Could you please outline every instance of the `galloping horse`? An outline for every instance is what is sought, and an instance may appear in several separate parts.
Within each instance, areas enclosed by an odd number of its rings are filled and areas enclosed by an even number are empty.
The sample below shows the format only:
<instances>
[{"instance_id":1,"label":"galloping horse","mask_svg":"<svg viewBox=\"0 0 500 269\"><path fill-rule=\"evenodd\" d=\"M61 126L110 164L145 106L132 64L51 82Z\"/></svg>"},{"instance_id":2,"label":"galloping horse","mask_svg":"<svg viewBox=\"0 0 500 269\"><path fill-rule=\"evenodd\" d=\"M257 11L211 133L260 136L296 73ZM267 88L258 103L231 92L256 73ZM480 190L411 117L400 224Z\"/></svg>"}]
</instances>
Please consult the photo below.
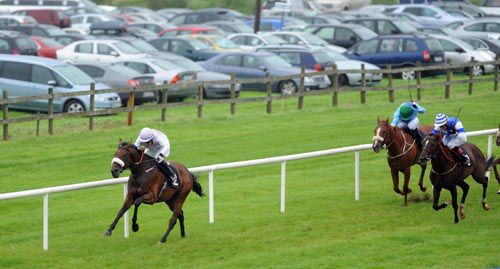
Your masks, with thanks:
<instances>
[{"instance_id":1,"label":"galloping horse","mask_svg":"<svg viewBox=\"0 0 500 269\"><path fill-rule=\"evenodd\" d=\"M425 164L423 165L418 162L420 153L420 149L416 145L415 139L409 134L405 132L400 128L394 127L389 124L389 119L381 120L377 117L377 126L374 131L373 143L372 147L375 153L378 153L384 145L388 151L387 159L391 172L393 184L393 190L398 193L404 196L404 205L407 206L407 195L412 191L408 186L411 174L411 167L417 163L421 166L421 172L419 182L418 184L422 192L427 191L423 184L423 179L426 168ZM403 191L399 190L399 172L404 173L404 180ZM425 133L429 133L433 128L430 126L421 126L419 129Z\"/></svg>"},{"instance_id":2,"label":"galloping horse","mask_svg":"<svg viewBox=\"0 0 500 269\"><path fill-rule=\"evenodd\" d=\"M495 160L493 164L494 174L495 172L495 177L499 184L500 184L500 175L497 169L497 165L499 165L500 163L500 158L499 158ZM499 146L500 146L500 124L499 126L499 130L496 135L496 145ZM497 192L497 194L500 194L500 188Z\"/></svg>"},{"instance_id":3,"label":"galloping horse","mask_svg":"<svg viewBox=\"0 0 500 269\"><path fill-rule=\"evenodd\" d=\"M455 154L440 142L442 137L440 134L426 136L423 145L421 157L421 161L426 161L431 159L432 167L430 175L430 180L434 187L433 194L433 207L436 211L444 208L449 204L445 203L438 205L439 198L442 188L448 189L452 197L452 203L454 210L454 222L458 224L457 208L458 210L457 197L457 185L463 190L460 207L460 218L464 220L465 216L464 208L469 186L464 180L471 174L474 180L483 186L482 203L484 210L490 210L486 200L486 192L488 184L488 177L485 176L485 172L489 169L492 164L494 157L491 157L486 160L483 154L477 146L469 143L462 145L462 148L467 151L470 156L472 167L464 167L461 163L454 160L451 154Z\"/></svg>"},{"instance_id":4,"label":"galloping horse","mask_svg":"<svg viewBox=\"0 0 500 269\"><path fill-rule=\"evenodd\" d=\"M181 237L185 237L184 218L182 206L191 190L194 190L200 197L204 195L201 186L197 181L197 177L187 170L185 166L179 163L171 162L171 163L177 171L180 185L178 190L169 187L163 188L165 175L159 169L156 164L156 160L146 155L133 144L128 142L122 142L120 139L119 144L112 161L111 172L114 178L117 178L123 170L128 169L132 170L128 182L128 191L122 207L119 211L116 217L104 234L110 237L118 221L127 210L134 204L135 206L134 211L132 228L135 233L140 229L137 223L137 214L138 208L141 203L152 204L159 202L165 202L173 213L169 221L168 229L161 238L160 243L166 242L167 237L179 218L180 225Z\"/></svg>"}]
</instances>

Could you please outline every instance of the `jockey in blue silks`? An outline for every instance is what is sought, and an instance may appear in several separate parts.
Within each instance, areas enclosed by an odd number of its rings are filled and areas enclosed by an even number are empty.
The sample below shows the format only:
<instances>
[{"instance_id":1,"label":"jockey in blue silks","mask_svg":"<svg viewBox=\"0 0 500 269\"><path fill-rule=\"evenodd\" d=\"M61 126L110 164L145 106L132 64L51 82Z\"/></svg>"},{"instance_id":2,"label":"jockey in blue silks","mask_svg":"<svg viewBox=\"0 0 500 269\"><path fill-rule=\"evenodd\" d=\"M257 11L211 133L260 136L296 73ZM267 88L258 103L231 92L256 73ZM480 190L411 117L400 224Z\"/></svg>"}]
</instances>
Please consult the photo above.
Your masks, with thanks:
<instances>
[{"instance_id":1,"label":"jockey in blue silks","mask_svg":"<svg viewBox=\"0 0 500 269\"><path fill-rule=\"evenodd\" d=\"M439 113L435 118L434 129L431 134L435 134L439 133L443 134L442 143L450 149L458 155L456 156L461 156L461 161L464 166L469 167L471 166L470 158L466 151L460 147L467 142L467 136L464 128L462 122L458 118L454 117L449 117L443 113Z\"/></svg>"},{"instance_id":2,"label":"jockey in blue silks","mask_svg":"<svg viewBox=\"0 0 500 269\"><path fill-rule=\"evenodd\" d=\"M426 111L425 108L419 105L415 102L403 102L394 113L393 118L391 125L402 129L409 133L415 140L419 148L421 148L423 135L418 131L419 121L418 114L422 114Z\"/></svg>"}]
</instances>

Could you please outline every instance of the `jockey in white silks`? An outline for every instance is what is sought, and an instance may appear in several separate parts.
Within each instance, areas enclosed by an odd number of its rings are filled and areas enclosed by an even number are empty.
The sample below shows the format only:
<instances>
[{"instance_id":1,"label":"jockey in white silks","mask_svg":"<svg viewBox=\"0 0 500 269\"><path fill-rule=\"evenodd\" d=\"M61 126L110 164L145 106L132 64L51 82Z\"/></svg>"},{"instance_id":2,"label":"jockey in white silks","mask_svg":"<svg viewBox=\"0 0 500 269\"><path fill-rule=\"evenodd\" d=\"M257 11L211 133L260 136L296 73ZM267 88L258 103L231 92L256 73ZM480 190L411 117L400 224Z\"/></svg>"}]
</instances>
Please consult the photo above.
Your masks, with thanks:
<instances>
[{"instance_id":1,"label":"jockey in white silks","mask_svg":"<svg viewBox=\"0 0 500 269\"><path fill-rule=\"evenodd\" d=\"M439 133L443 134L442 143L457 154L457 156L461 156L461 161L464 166L469 167L471 166L470 158L466 151L460 147L467 142L467 136L464 127L462 123L458 118L454 117L449 117L443 113L439 113L435 118L434 129L431 134L435 134Z\"/></svg>"}]
</instances>

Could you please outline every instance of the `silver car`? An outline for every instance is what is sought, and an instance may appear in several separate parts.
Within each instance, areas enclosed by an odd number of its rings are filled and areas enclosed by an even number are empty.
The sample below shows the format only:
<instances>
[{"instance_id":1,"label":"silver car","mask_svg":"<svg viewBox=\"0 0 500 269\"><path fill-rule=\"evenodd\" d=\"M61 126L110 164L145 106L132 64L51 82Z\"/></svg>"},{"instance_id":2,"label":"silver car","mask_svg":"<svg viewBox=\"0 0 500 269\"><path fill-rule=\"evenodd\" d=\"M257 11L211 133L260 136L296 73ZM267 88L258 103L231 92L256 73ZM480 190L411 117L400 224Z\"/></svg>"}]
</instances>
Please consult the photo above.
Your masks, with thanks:
<instances>
[{"instance_id":1,"label":"silver car","mask_svg":"<svg viewBox=\"0 0 500 269\"><path fill-rule=\"evenodd\" d=\"M0 89L7 90L10 98L30 96L44 95L48 93L48 87L53 87L54 93L62 93L84 91L89 90L91 83L95 82L92 78L79 69L73 66L60 61L47 58L28 56L12 55L0 54ZM55 98L53 103L54 105L54 112L75 112L88 111L90 107L90 95L83 95L81 96ZM121 106L121 101L119 96L115 93L95 94L95 110L114 108ZM9 105L9 108L37 111L48 111L48 99L41 99L27 102ZM96 83L96 90L110 88L104 84Z\"/></svg>"}]
</instances>

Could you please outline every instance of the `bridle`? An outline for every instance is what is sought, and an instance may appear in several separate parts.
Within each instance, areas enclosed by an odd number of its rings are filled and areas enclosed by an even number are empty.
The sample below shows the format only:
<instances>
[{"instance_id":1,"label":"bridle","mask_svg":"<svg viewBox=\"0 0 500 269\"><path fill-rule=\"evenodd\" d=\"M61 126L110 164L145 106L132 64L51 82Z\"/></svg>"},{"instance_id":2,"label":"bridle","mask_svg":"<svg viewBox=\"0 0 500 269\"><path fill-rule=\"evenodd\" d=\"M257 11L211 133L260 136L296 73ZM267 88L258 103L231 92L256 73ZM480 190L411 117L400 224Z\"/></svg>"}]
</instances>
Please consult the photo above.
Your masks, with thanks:
<instances>
[{"instance_id":1,"label":"bridle","mask_svg":"<svg viewBox=\"0 0 500 269\"><path fill-rule=\"evenodd\" d=\"M437 145L438 148L436 149L434 153L427 158L428 160L433 159L437 156L438 153L440 153L450 162L454 163L454 165L448 170L444 172L438 172L433 169L435 168L431 168L431 172L435 174L440 176L449 174L451 172L457 167L458 163L459 162L455 162L449 154L448 155L445 149L444 150L444 145L438 141L436 141ZM426 149L425 147L429 141L428 138L427 138L423 148ZM422 152L425 153L429 150L428 149L425 151Z\"/></svg>"}]
</instances>

